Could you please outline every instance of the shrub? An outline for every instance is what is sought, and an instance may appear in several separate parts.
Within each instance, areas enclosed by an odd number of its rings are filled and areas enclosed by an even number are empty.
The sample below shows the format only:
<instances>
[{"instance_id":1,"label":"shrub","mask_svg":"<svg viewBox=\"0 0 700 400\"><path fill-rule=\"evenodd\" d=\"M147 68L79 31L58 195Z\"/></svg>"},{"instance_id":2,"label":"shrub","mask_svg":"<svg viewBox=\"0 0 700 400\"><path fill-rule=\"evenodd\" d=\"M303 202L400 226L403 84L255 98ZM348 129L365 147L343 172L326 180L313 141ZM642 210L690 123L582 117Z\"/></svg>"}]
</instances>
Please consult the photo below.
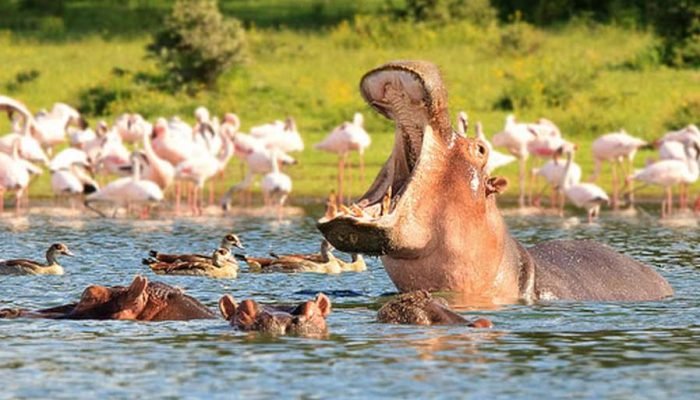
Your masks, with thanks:
<instances>
[{"instance_id":1,"label":"shrub","mask_svg":"<svg viewBox=\"0 0 700 400\"><path fill-rule=\"evenodd\" d=\"M240 22L235 19L224 19L218 8L215 0L176 0L171 13L165 20L165 28L154 36L153 41L147 48L148 53L157 58L163 68L168 72L173 84L177 85L183 83L190 85L204 84L209 88L213 87L218 77L233 66L242 64L246 58L246 45L245 34Z\"/></svg>"},{"instance_id":2,"label":"shrub","mask_svg":"<svg viewBox=\"0 0 700 400\"><path fill-rule=\"evenodd\" d=\"M490 0L406 0L403 8L397 7L394 8L394 13L401 17L407 17L414 20L421 21L447 22L453 20L461 20L470 22L478 25L485 26L490 24L496 20L497 14L496 9L491 6Z\"/></svg>"},{"instance_id":3,"label":"shrub","mask_svg":"<svg viewBox=\"0 0 700 400\"><path fill-rule=\"evenodd\" d=\"M700 124L700 95L692 95L682 99L681 103L664 122L664 126L669 129L679 129L688 125L689 124Z\"/></svg>"}]
</instances>

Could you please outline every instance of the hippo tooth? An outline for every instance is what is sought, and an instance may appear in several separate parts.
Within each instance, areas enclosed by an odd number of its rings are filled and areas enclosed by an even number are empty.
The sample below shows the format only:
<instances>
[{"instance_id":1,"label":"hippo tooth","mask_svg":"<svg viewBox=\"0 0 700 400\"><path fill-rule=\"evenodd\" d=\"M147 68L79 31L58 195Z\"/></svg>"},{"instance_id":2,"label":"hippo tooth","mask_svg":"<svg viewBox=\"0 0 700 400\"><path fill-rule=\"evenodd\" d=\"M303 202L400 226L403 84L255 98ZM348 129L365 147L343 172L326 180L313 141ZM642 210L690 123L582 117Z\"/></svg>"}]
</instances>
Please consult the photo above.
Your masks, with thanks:
<instances>
[{"instance_id":1,"label":"hippo tooth","mask_svg":"<svg viewBox=\"0 0 700 400\"><path fill-rule=\"evenodd\" d=\"M392 190L392 186L390 185L387 190L387 191L382 200L382 202L380 216L383 216L389 214L391 203Z\"/></svg>"},{"instance_id":2,"label":"hippo tooth","mask_svg":"<svg viewBox=\"0 0 700 400\"><path fill-rule=\"evenodd\" d=\"M353 216L360 217L360 218L365 216L366 215L362 209L356 204L352 204L350 208L351 211Z\"/></svg>"}]
</instances>

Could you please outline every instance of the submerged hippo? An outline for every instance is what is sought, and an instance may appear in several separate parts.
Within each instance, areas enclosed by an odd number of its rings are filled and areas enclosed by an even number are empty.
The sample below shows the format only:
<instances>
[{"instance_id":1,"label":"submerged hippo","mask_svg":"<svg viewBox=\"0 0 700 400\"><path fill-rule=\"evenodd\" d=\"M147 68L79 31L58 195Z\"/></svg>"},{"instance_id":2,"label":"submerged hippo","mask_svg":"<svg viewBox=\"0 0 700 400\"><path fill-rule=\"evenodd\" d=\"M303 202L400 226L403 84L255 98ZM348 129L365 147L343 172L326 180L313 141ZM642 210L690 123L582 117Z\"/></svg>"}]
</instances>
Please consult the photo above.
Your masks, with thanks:
<instances>
[{"instance_id":1,"label":"submerged hippo","mask_svg":"<svg viewBox=\"0 0 700 400\"><path fill-rule=\"evenodd\" d=\"M480 318L470 321L451 310L445 300L441 298L435 298L427 291L423 290L419 290L398 295L382 306L378 312L377 317L378 322L385 323L423 325L465 325L470 327L485 328L490 328L494 325L488 319Z\"/></svg>"},{"instance_id":2,"label":"submerged hippo","mask_svg":"<svg viewBox=\"0 0 700 400\"><path fill-rule=\"evenodd\" d=\"M490 153L482 141L461 135L452 129L447 108L447 94L436 66L427 62L400 61L390 63L368 72L362 79L360 87L362 95L375 110L396 123L395 143L390 157L369 189L350 213L335 213L319 220L318 227L333 246L342 251L379 255L388 274L400 291L424 290L460 292L465 300L472 297L497 303L545 299L642 301L661 299L674 294L668 282L651 268L596 242L564 240L549 241L526 249L510 235L496 204L496 195L504 190L507 183L503 178L489 176L484 169Z\"/></svg>"},{"instance_id":3,"label":"submerged hippo","mask_svg":"<svg viewBox=\"0 0 700 400\"><path fill-rule=\"evenodd\" d=\"M291 307L284 307L260 305L253 300L245 300L238 304L231 295L224 295L219 302L220 313L235 328L244 331L255 331L268 334L277 335L321 336L327 333L326 317L331 313L331 302L329 298L320 292L313 301L307 301L297 306Z\"/></svg>"},{"instance_id":4,"label":"submerged hippo","mask_svg":"<svg viewBox=\"0 0 700 400\"><path fill-rule=\"evenodd\" d=\"M178 289L160 282L149 282L146 277L136 276L130 286L126 287L120 286L108 287L97 285L92 285L85 289L78 303L71 304L35 311L29 311L18 309L6 309L0 310L0 318L15 318L20 317L33 318L123 320L156 321L202 319L212 319L217 317L214 313L197 300Z\"/></svg>"}]
</instances>

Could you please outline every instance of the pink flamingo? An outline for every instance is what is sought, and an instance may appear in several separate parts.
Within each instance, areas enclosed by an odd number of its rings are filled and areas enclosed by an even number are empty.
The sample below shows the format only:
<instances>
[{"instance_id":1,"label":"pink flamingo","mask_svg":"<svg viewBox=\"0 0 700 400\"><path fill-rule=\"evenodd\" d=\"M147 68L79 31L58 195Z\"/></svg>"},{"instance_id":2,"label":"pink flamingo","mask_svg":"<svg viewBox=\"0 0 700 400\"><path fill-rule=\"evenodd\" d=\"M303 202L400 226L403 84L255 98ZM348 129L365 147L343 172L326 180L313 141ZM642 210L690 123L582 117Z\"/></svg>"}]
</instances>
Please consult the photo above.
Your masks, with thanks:
<instances>
[{"instance_id":1,"label":"pink flamingo","mask_svg":"<svg viewBox=\"0 0 700 400\"><path fill-rule=\"evenodd\" d=\"M146 204L156 203L163 200L163 192L157 184L151 181L141 179L139 158L136 154L132 154L131 158L132 170L132 176L116 179L97 191L86 196L84 205L104 217L106 216L98 209L92 207L91 204L97 202L104 202L113 204L117 206L114 211L113 215L115 217L120 206L127 208L127 213L130 205L135 203ZM142 210L141 217L146 217L148 212L148 206Z\"/></svg>"},{"instance_id":2,"label":"pink flamingo","mask_svg":"<svg viewBox=\"0 0 700 400\"><path fill-rule=\"evenodd\" d=\"M600 208L603 204L609 204L609 197L602 188L592 183L580 183L575 181L577 177L571 177L575 145L564 144L563 151L567 158L566 165L562 176L558 186L560 191L577 207L586 209L589 223L599 216ZM560 202L560 215L563 215L564 203L563 198ZM580 168L578 174L578 179L580 179Z\"/></svg>"},{"instance_id":3,"label":"pink flamingo","mask_svg":"<svg viewBox=\"0 0 700 400\"><path fill-rule=\"evenodd\" d=\"M649 184L661 186L665 188L666 196L661 205L661 217L664 218L671 215L673 209L672 186L679 184L690 184L696 181L700 175L698 164L698 157L700 157L700 147L694 143L686 147L686 152L687 156L686 160L663 160L653 163L631 175L628 180L639 180Z\"/></svg>"},{"instance_id":4,"label":"pink flamingo","mask_svg":"<svg viewBox=\"0 0 700 400\"><path fill-rule=\"evenodd\" d=\"M15 191L15 204L16 212L20 213L22 195L27 188L30 180L30 175L26 165L19 155L19 140L15 140L11 156L0 152L0 213L4 209L4 191Z\"/></svg>"},{"instance_id":5,"label":"pink flamingo","mask_svg":"<svg viewBox=\"0 0 700 400\"><path fill-rule=\"evenodd\" d=\"M352 122L345 122L335 128L320 142L315 145L315 148L334 153L339 154L338 173L338 199L341 204L344 200L343 193L343 185L345 173L345 165L349 151L357 151L359 154L360 176L361 181L364 185L364 151L371 143L371 138L365 130L363 126L363 118L361 113L355 113Z\"/></svg>"},{"instance_id":6,"label":"pink flamingo","mask_svg":"<svg viewBox=\"0 0 700 400\"><path fill-rule=\"evenodd\" d=\"M497 147L504 147L514 156L519 160L519 206L522 207L525 205L525 187L527 168L527 163L530 153L528 147L528 143L534 140L535 136L528 125L523 123L517 123L513 114L507 116L504 130L494 135L492 139L493 145Z\"/></svg>"},{"instance_id":7,"label":"pink flamingo","mask_svg":"<svg viewBox=\"0 0 700 400\"><path fill-rule=\"evenodd\" d=\"M600 174L603 162L610 162L612 169L613 192L612 205L615 210L619 207L619 190L620 184L624 182L624 176L629 175L632 171L634 158L638 149L648 144L644 140L631 136L623 128L620 131L603 135L595 140L592 145L592 151L595 164L594 171L590 181L595 182ZM617 168L618 164L622 172L618 179ZM634 199L632 194L630 198L631 205L633 205ZM623 160L626 160L626 166Z\"/></svg>"}]
</instances>

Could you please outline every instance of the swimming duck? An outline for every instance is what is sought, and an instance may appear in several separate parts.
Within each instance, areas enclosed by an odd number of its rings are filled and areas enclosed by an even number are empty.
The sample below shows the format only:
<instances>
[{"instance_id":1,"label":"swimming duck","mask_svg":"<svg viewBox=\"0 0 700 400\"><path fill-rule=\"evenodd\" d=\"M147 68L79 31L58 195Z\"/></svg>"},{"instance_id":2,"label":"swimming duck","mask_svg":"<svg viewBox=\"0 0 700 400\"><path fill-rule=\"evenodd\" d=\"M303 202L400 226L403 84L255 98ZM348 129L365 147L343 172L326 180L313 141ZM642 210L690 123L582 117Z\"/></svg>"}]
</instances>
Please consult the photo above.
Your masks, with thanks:
<instances>
[{"instance_id":1,"label":"swimming duck","mask_svg":"<svg viewBox=\"0 0 700 400\"><path fill-rule=\"evenodd\" d=\"M199 261L210 262L212 261L212 257L206 255L194 254L166 254L160 253L155 250L149 250L149 257L158 261L168 263L174 263L180 261ZM222 240L219 247L230 251L233 246L242 249L244 248L238 236L232 233L228 233Z\"/></svg>"},{"instance_id":2,"label":"swimming duck","mask_svg":"<svg viewBox=\"0 0 700 400\"><path fill-rule=\"evenodd\" d=\"M351 262L346 262L341 259L338 259L342 272L362 272L368 270L364 259L362 255L357 253L351 253Z\"/></svg>"},{"instance_id":3,"label":"swimming duck","mask_svg":"<svg viewBox=\"0 0 700 400\"><path fill-rule=\"evenodd\" d=\"M231 256L230 250L222 247L214 251L210 259L177 260L173 262L169 262L159 261L153 258L145 259L142 262L150 267L156 274L165 275L183 275L206 276L216 278L236 278L238 271L238 264Z\"/></svg>"},{"instance_id":4,"label":"swimming duck","mask_svg":"<svg viewBox=\"0 0 700 400\"><path fill-rule=\"evenodd\" d=\"M65 244L61 243L57 243L50 246L46 253L47 265L42 263L25 259L16 259L0 261L0 275L60 275L64 274L64 270L62 266L58 264L57 259L58 255L63 255L74 256Z\"/></svg>"},{"instance_id":5,"label":"swimming duck","mask_svg":"<svg viewBox=\"0 0 700 400\"><path fill-rule=\"evenodd\" d=\"M332 247L328 242L324 240L321 245L321 250L320 254L299 254L277 255L272 253L273 257L269 258L257 257L250 257L238 254L234 256L240 260L245 261L249 266L251 272L308 272L334 274L342 272L341 266L337 259L331 252Z\"/></svg>"}]
</instances>

